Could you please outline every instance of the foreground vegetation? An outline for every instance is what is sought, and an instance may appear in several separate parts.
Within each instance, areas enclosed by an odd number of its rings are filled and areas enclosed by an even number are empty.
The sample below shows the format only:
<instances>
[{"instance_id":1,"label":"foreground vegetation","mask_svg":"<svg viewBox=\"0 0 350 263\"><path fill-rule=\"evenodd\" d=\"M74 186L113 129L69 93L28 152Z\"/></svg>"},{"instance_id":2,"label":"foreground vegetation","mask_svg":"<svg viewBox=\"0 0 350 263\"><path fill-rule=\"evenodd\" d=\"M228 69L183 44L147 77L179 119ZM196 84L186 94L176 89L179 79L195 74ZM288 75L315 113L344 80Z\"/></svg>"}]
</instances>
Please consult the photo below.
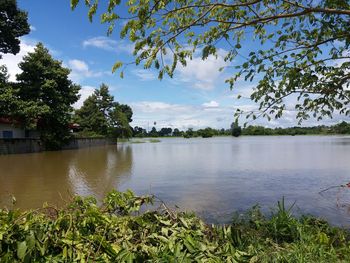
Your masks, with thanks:
<instances>
[{"instance_id":1,"label":"foreground vegetation","mask_svg":"<svg viewBox=\"0 0 350 263\"><path fill-rule=\"evenodd\" d=\"M193 214L172 211L162 202L156 211L139 212L142 205L152 204L157 198L149 196L135 196L131 191L123 192L111 191L99 206L94 198L76 197L69 205L61 209L47 206L33 211L22 212L15 210L0 210L0 262L7 262L197 262L350 262L349 237L347 231L332 227L322 220L308 217L294 218L284 206L283 201L279 203L276 212L268 219L259 212L258 208L254 208L245 215L235 218L230 225L221 226L208 225Z\"/></svg>"}]
</instances>

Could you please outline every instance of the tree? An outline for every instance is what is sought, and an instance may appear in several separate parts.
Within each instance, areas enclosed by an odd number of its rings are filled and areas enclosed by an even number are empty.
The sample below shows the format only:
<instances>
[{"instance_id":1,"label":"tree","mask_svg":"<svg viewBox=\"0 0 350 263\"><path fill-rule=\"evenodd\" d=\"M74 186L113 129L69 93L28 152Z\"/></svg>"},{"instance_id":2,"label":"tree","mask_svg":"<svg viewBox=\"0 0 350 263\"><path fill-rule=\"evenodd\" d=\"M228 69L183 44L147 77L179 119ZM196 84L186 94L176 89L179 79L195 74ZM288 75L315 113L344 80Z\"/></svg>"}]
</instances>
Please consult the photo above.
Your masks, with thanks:
<instances>
[{"instance_id":1,"label":"tree","mask_svg":"<svg viewBox=\"0 0 350 263\"><path fill-rule=\"evenodd\" d=\"M133 136L136 137L143 137L147 136L147 132L144 128L137 126L135 126L133 130Z\"/></svg>"},{"instance_id":2,"label":"tree","mask_svg":"<svg viewBox=\"0 0 350 263\"><path fill-rule=\"evenodd\" d=\"M183 131L182 133L178 128L175 128L173 132L173 136L178 137L183 135Z\"/></svg>"},{"instance_id":3,"label":"tree","mask_svg":"<svg viewBox=\"0 0 350 263\"><path fill-rule=\"evenodd\" d=\"M0 53L9 53L13 54L17 54L20 50L20 45L19 47L20 42L19 37L20 37L30 32L30 27L27 20L27 13L19 9L18 9L16 0L1 0L0 3ZM0 59L2 55L0 54Z\"/></svg>"},{"instance_id":4,"label":"tree","mask_svg":"<svg viewBox=\"0 0 350 263\"><path fill-rule=\"evenodd\" d=\"M296 99L294 106L299 122L310 117L310 113L319 120L324 116L331 116L335 111L350 116L349 104L350 100L350 70L349 53L350 37L349 33L350 2L346 0L332 1L328 0L312 1L279 0L273 1L258 0L212 1L193 0L189 1L137 1L127 0L128 14L118 6L126 2L110 0L106 11L101 17L101 22L109 24L108 34L112 33L115 25L121 20L126 21L119 34L123 38L128 37L134 44L135 65L142 64L146 68L154 67L158 70L160 80L166 74L172 77L178 64L186 66L186 61L194 56L198 49L202 51L202 60L212 55L218 55L219 47L226 43L230 48L225 55L225 60L228 64L227 68L234 74L227 81L232 89L239 78L256 82L250 98L258 104L258 111L245 112L237 109L236 116L244 114L254 119L259 116L280 118L287 108L286 97ZM97 11L98 1L84 1L89 9L89 19L92 20ZM250 46L250 53L246 52L247 48L241 48L248 43L244 39L254 39ZM122 67L123 63L119 61L114 65L112 72ZM80 0L70 0L73 10Z\"/></svg>"},{"instance_id":5,"label":"tree","mask_svg":"<svg viewBox=\"0 0 350 263\"><path fill-rule=\"evenodd\" d=\"M129 123L132 122L132 118L133 112L130 106L123 104L115 103L114 106L114 110L112 111L111 118L113 125L114 129L116 129L115 133L117 134L117 137L121 137L128 138L132 137L132 129Z\"/></svg>"},{"instance_id":6,"label":"tree","mask_svg":"<svg viewBox=\"0 0 350 263\"><path fill-rule=\"evenodd\" d=\"M8 77L7 68L4 66L0 66L0 117L9 117L15 112L18 110L18 103L17 103L15 90L12 88L8 82Z\"/></svg>"},{"instance_id":7,"label":"tree","mask_svg":"<svg viewBox=\"0 0 350 263\"><path fill-rule=\"evenodd\" d=\"M186 138L190 138L195 136L196 135L194 131L193 132L193 128L188 128L186 132L184 134L185 139Z\"/></svg>"},{"instance_id":8,"label":"tree","mask_svg":"<svg viewBox=\"0 0 350 263\"><path fill-rule=\"evenodd\" d=\"M114 98L109 92L109 88L106 84L102 83L99 88L94 91L94 96L96 99L96 105L100 112L108 119L109 113L112 109L114 105Z\"/></svg>"},{"instance_id":9,"label":"tree","mask_svg":"<svg viewBox=\"0 0 350 263\"><path fill-rule=\"evenodd\" d=\"M133 111L128 105L118 103L114 101L114 97L109 93L109 89L106 84L102 84L99 88L94 91L94 93L85 100L82 107L75 112L74 120L78 123L83 131L83 134L118 137L124 137L128 138L132 136L132 130L129 124L132 120Z\"/></svg>"},{"instance_id":10,"label":"tree","mask_svg":"<svg viewBox=\"0 0 350 263\"><path fill-rule=\"evenodd\" d=\"M242 132L241 128L238 123L238 119L236 119L234 123L231 124L231 130L232 136L237 137L239 137L240 136Z\"/></svg>"},{"instance_id":11,"label":"tree","mask_svg":"<svg viewBox=\"0 0 350 263\"><path fill-rule=\"evenodd\" d=\"M114 98L109 92L109 89L107 85L102 83L99 88L94 90L94 93L87 98L83 103L83 106L79 109L75 111L74 121L79 124L84 134L92 134L102 136L107 136L109 129L110 125L111 127L110 113L115 105Z\"/></svg>"},{"instance_id":12,"label":"tree","mask_svg":"<svg viewBox=\"0 0 350 263\"><path fill-rule=\"evenodd\" d=\"M74 117L74 122L78 123L84 134L88 133L89 134L93 133L100 136L107 135L109 125L106 117L103 113L98 106L97 98L95 93L87 98L83 103L83 105L80 109L76 110Z\"/></svg>"},{"instance_id":13,"label":"tree","mask_svg":"<svg viewBox=\"0 0 350 263\"><path fill-rule=\"evenodd\" d=\"M343 122L336 124L338 125L335 125L333 129L334 129L335 133L340 134L350 134L350 124L344 121L341 121Z\"/></svg>"},{"instance_id":14,"label":"tree","mask_svg":"<svg viewBox=\"0 0 350 263\"><path fill-rule=\"evenodd\" d=\"M198 130L197 132L199 136L202 136L204 138L209 138L214 136L215 135L215 131L212 128L208 127L207 128Z\"/></svg>"},{"instance_id":15,"label":"tree","mask_svg":"<svg viewBox=\"0 0 350 263\"><path fill-rule=\"evenodd\" d=\"M148 133L148 136L153 137L158 137L159 135L155 127L152 127L151 131Z\"/></svg>"},{"instance_id":16,"label":"tree","mask_svg":"<svg viewBox=\"0 0 350 263\"><path fill-rule=\"evenodd\" d=\"M25 129L36 129L36 122L40 116L49 112L49 106L43 105L39 102L31 100L25 101L21 100L19 96L19 89L17 83L9 83L8 78L7 70L5 66L0 66L0 117L4 117L9 119L13 121L18 126Z\"/></svg>"},{"instance_id":17,"label":"tree","mask_svg":"<svg viewBox=\"0 0 350 263\"><path fill-rule=\"evenodd\" d=\"M48 50L40 43L38 43L33 53L28 53L19 64L19 68L23 71L17 77L18 84L17 85L18 89L17 93L19 100L25 104L32 104L40 111L36 113L36 126L41 135L41 139L45 145L47 149L58 149L69 140L70 136L69 127L69 123L71 118L72 104L76 102L79 97L78 92L81 87L75 84L68 78L70 70L63 67L61 62L53 59ZM27 106L26 110L31 110Z\"/></svg>"},{"instance_id":18,"label":"tree","mask_svg":"<svg viewBox=\"0 0 350 263\"><path fill-rule=\"evenodd\" d=\"M116 137L128 138L132 137L132 129L130 125L129 126L129 121L127 116L120 108L116 107L111 113L112 125L112 132L115 136Z\"/></svg>"},{"instance_id":19,"label":"tree","mask_svg":"<svg viewBox=\"0 0 350 263\"><path fill-rule=\"evenodd\" d=\"M159 132L158 132L160 136L171 136L172 132L172 128L163 128L165 127L161 128Z\"/></svg>"},{"instance_id":20,"label":"tree","mask_svg":"<svg viewBox=\"0 0 350 263\"><path fill-rule=\"evenodd\" d=\"M132 122L132 118L133 114L132 108L128 105L124 104L119 104L115 107L118 107L122 113L123 112L126 115L128 122Z\"/></svg>"}]
</instances>

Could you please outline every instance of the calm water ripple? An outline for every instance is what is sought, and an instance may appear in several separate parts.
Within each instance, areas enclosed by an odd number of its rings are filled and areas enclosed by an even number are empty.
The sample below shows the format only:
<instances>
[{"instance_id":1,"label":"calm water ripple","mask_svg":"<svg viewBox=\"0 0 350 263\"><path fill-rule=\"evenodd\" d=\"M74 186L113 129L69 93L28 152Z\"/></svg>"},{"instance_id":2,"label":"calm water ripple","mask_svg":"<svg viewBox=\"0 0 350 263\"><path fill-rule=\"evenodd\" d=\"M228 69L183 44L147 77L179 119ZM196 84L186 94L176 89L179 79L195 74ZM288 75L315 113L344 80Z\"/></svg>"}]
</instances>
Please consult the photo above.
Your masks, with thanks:
<instances>
[{"instance_id":1,"label":"calm water ripple","mask_svg":"<svg viewBox=\"0 0 350 263\"><path fill-rule=\"evenodd\" d=\"M296 213L307 213L323 217L338 225L350 227L350 189L332 190L326 192L322 195L318 194L320 190L333 185L339 185L350 181L350 137L333 136L257 137L236 138L224 137L206 139L198 138L193 139L171 138L161 139L161 143L140 143L136 144L126 143L115 146L66 151L31 154L0 156L0 206L10 206L11 194L17 198L16 206L20 208L39 208L43 202L60 205L73 194L86 195L93 195L100 199L108 191L114 188L121 190L129 188L139 194L153 193L172 205L176 205L183 210L193 210L210 222L229 222L233 212L241 212L258 203L266 213L284 196L288 205L296 202Z\"/></svg>"}]
</instances>

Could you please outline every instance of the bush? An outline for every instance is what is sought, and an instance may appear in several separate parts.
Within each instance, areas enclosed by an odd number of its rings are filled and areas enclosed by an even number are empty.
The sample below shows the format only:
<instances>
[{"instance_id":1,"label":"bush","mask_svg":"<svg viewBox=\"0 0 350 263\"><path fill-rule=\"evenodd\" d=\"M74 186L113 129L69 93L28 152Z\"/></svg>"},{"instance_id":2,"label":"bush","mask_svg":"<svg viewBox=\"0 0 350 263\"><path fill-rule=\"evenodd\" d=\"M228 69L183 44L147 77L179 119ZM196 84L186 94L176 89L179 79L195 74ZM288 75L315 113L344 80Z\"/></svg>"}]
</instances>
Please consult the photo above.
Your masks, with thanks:
<instances>
[{"instance_id":1,"label":"bush","mask_svg":"<svg viewBox=\"0 0 350 263\"><path fill-rule=\"evenodd\" d=\"M325 222L314 218L306 217L299 219L292 217L289 210L284 208L284 202L279 203L279 210L269 219L265 218L256 207L243 216L239 216L229 225L208 225L193 214L171 211L165 204L161 203L163 209L154 211L139 212L142 205L152 205L157 199L151 196L136 196L130 191L124 192L111 191L99 206L94 198L76 197L72 202L62 209L46 206L40 209L23 212L16 210L0 210L0 262L331 262L350 262L348 233L344 230L331 227Z\"/></svg>"}]
</instances>

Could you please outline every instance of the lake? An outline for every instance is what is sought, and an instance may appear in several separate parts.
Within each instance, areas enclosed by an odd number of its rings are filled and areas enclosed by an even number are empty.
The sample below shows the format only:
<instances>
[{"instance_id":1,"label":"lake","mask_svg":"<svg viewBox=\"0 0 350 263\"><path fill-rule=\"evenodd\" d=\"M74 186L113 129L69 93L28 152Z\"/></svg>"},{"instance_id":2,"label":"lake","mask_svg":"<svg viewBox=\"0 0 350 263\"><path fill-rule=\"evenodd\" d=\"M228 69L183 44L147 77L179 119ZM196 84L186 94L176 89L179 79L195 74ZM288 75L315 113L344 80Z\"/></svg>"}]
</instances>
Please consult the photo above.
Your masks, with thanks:
<instances>
[{"instance_id":1,"label":"lake","mask_svg":"<svg viewBox=\"0 0 350 263\"><path fill-rule=\"evenodd\" d=\"M294 210L297 213L307 213L322 217L337 225L350 226L350 188L334 188L319 195L319 191L331 186L343 184L350 181L350 137L342 136L247 136L236 138L226 137L185 139L181 138L162 138L160 143L121 143L117 146L100 147L65 151L0 156L0 207L11 207L11 195L15 196L17 200L15 207L26 209L39 207L45 202L56 205L61 205L73 195L92 195L100 199L111 189L125 190L129 188L138 194L153 193L173 207L177 205L180 210L195 211L208 222L223 223L229 222L234 212L241 213L259 202L264 212L268 213L283 196L288 206L295 202Z\"/></svg>"}]
</instances>

